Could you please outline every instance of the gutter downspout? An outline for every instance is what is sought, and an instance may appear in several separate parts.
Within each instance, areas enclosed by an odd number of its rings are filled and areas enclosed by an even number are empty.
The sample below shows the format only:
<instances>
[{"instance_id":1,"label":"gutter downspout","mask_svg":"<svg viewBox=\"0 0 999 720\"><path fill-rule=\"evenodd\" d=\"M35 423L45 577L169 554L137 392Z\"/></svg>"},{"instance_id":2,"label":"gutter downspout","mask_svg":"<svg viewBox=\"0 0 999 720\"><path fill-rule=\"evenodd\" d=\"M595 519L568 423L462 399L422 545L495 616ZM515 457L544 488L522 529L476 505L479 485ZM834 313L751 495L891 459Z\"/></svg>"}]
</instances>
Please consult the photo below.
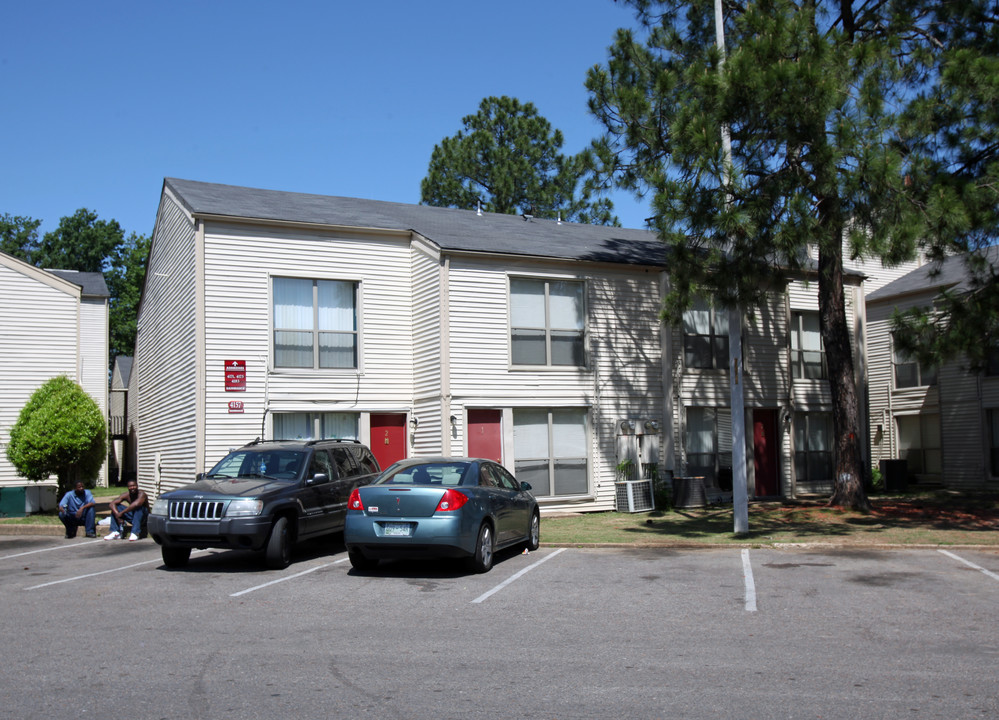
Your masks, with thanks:
<instances>
[{"instance_id":1,"label":"gutter downspout","mask_svg":"<svg viewBox=\"0 0 999 720\"><path fill-rule=\"evenodd\" d=\"M449 297L450 255L442 255L440 264L439 305L441 309L440 323L441 407L440 419L441 427L441 440L442 456L447 457L452 457L451 439L452 427L449 419L451 415L450 356L450 322Z\"/></svg>"}]
</instances>

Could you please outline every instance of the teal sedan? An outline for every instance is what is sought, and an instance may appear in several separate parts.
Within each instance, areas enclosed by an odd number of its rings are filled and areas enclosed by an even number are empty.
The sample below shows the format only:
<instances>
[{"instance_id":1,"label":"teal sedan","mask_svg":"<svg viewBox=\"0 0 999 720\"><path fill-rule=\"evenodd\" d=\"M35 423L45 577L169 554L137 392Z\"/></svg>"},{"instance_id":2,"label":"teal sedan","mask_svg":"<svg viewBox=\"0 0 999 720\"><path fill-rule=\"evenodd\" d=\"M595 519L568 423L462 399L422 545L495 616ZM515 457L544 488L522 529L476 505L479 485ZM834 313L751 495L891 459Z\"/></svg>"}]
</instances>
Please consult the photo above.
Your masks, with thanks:
<instances>
[{"instance_id":1,"label":"teal sedan","mask_svg":"<svg viewBox=\"0 0 999 720\"><path fill-rule=\"evenodd\" d=\"M412 458L395 463L370 484L354 489L349 498L345 523L344 540L351 564L358 571L373 570L380 559L441 557L464 558L472 571L483 573L491 570L495 551L522 543L528 550L537 550L540 540L540 512L529 483L519 482L501 465L493 461L473 458Z\"/></svg>"}]
</instances>

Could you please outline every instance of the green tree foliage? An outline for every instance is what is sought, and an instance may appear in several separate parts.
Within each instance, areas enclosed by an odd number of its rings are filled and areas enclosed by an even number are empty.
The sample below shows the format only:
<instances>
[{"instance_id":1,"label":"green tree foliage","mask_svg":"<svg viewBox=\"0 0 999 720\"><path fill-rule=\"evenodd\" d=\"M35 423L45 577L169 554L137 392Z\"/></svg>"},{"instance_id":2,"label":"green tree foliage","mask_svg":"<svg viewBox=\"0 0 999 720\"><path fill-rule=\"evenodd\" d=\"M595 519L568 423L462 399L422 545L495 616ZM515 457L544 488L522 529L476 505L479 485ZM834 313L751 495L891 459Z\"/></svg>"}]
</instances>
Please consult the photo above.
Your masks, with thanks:
<instances>
[{"instance_id":1,"label":"green tree foliage","mask_svg":"<svg viewBox=\"0 0 999 720\"><path fill-rule=\"evenodd\" d=\"M15 216L5 213L0 218L0 251L30 263L32 262L31 258L38 245L38 228L42 222L25 216Z\"/></svg>"},{"instance_id":2,"label":"green tree foliage","mask_svg":"<svg viewBox=\"0 0 999 720\"><path fill-rule=\"evenodd\" d=\"M62 217L56 230L49 232L39 242L37 230L40 224L39 220L5 214L0 218L0 250L42 268L72 270L103 273L110 293L109 323L110 327L110 356L112 363L117 355L133 355L136 331L138 306L145 275L145 266L150 244L149 237L132 233L127 237L116 220L101 220L96 212L82 207L70 216Z\"/></svg>"},{"instance_id":3,"label":"green tree foliage","mask_svg":"<svg viewBox=\"0 0 999 720\"><path fill-rule=\"evenodd\" d=\"M485 98L480 104L478 113L462 118L463 129L434 147L427 175L421 183L421 202L428 205L473 209L480 205L485 211L514 214L524 214L554 219L560 215L563 220L593 224L618 225L610 199L595 197L597 190L592 173L592 156L588 150L574 156L562 155L563 135L541 116L534 105L504 96Z\"/></svg>"},{"instance_id":4,"label":"green tree foliage","mask_svg":"<svg viewBox=\"0 0 999 720\"><path fill-rule=\"evenodd\" d=\"M7 457L19 474L33 481L43 480L54 474L58 476L59 497L78 481L90 482L96 478L106 455L106 427L104 417L97 403L77 384L65 376L59 376L48 381L36 390L22 409L17 420L10 430L10 441L6 450Z\"/></svg>"},{"instance_id":5,"label":"green tree foliage","mask_svg":"<svg viewBox=\"0 0 999 720\"><path fill-rule=\"evenodd\" d=\"M944 141L985 149L994 146L995 134L981 136L960 92L946 88L953 58L948 42L975 46L973 23L996 12L988 0L930 3L913 0L763 0L752 2L723 1L725 54L717 48L713 3L633 0L641 31L619 30L606 67L593 67L587 77L591 109L608 130L595 149L605 172L614 174L620 186L652 195L656 230L671 249L671 289L664 312L675 320L696 293L708 293L728 307L738 302L751 311L769 290L782 288L789 273L804 268L810 250L817 249L820 325L829 368L836 455L833 504L865 509L858 402L843 288L844 243L850 256L880 257L887 265L909 258L935 225L952 225L964 210L944 207L970 189L964 180L945 192L960 170L938 145ZM731 131L731 165L723 148L721 128ZM954 93L947 110L933 111L934 101ZM995 87L995 72L981 82ZM974 64L975 49L963 64ZM925 136L926 123L937 134ZM976 175L970 162L963 172Z\"/></svg>"},{"instance_id":6,"label":"green tree foliage","mask_svg":"<svg viewBox=\"0 0 999 720\"><path fill-rule=\"evenodd\" d=\"M123 243L115 248L110 258L110 266L104 275L111 295L109 312L110 316L110 356L113 360L117 355L131 356L134 352L137 324L137 314L146 271L146 263L151 241L149 237L132 233Z\"/></svg>"},{"instance_id":7,"label":"green tree foliage","mask_svg":"<svg viewBox=\"0 0 999 720\"><path fill-rule=\"evenodd\" d=\"M67 269L88 272L104 272L115 250L124 243L124 232L116 220L100 220L96 212L81 207L72 216L62 217L56 230L46 233L33 259L34 264L42 268Z\"/></svg>"},{"instance_id":8,"label":"green tree foliage","mask_svg":"<svg viewBox=\"0 0 999 720\"><path fill-rule=\"evenodd\" d=\"M958 289L946 291L933 308L920 308L896 316L894 331L900 347L916 355L923 363L932 364L959 357L976 370L987 366L989 354L999 348L999 270L994 246L999 242L999 7L994 3L973 1L942 3L936 10L937 21L932 28L932 37L938 48L935 80L905 110L906 131L913 157L912 184L923 190L920 202L926 217L928 250L937 261L948 255L963 254L967 281Z\"/></svg>"}]
</instances>

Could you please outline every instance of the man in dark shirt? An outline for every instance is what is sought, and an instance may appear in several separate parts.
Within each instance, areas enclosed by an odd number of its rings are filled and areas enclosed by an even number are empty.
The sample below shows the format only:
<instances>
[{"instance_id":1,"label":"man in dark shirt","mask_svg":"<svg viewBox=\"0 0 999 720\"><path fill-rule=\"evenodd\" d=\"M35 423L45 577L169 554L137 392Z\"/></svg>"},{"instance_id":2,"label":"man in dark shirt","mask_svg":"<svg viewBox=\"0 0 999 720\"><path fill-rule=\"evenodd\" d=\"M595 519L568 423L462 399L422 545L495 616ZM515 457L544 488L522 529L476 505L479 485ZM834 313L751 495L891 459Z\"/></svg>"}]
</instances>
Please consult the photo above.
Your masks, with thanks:
<instances>
[{"instance_id":1,"label":"man in dark shirt","mask_svg":"<svg viewBox=\"0 0 999 720\"><path fill-rule=\"evenodd\" d=\"M103 539L112 540L121 538L122 527L125 522L131 524L131 532L128 538L129 541L137 541L142 531L144 521L148 511L148 499L146 494L139 488L136 480L132 479L127 482L127 491L118 497L109 504L111 512L110 524L111 532Z\"/></svg>"}]
</instances>

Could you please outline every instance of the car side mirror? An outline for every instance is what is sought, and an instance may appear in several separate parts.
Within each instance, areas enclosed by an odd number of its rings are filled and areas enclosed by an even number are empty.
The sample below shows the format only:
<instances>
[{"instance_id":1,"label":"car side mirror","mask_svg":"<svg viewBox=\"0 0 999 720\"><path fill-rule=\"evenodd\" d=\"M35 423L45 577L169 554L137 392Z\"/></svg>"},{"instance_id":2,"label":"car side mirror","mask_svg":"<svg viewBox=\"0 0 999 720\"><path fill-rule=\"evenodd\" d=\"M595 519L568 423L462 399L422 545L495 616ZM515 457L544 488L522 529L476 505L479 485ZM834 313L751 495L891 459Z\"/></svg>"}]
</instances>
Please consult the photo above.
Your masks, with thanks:
<instances>
[{"instance_id":1,"label":"car side mirror","mask_svg":"<svg viewBox=\"0 0 999 720\"><path fill-rule=\"evenodd\" d=\"M530 491L532 488L531 484L525 481L520 483L521 489L523 491Z\"/></svg>"},{"instance_id":2,"label":"car side mirror","mask_svg":"<svg viewBox=\"0 0 999 720\"><path fill-rule=\"evenodd\" d=\"M199 481L205 479L206 475L206 473L204 472L200 472L196 474L196 481Z\"/></svg>"},{"instance_id":3,"label":"car side mirror","mask_svg":"<svg viewBox=\"0 0 999 720\"><path fill-rule=\"evenodd\" d=\"M306 483L308 485L319 485L328 483L330 479L328 475L324 473L316 473L313 477L307 478Z\"/></svg>"}]
</instances>

